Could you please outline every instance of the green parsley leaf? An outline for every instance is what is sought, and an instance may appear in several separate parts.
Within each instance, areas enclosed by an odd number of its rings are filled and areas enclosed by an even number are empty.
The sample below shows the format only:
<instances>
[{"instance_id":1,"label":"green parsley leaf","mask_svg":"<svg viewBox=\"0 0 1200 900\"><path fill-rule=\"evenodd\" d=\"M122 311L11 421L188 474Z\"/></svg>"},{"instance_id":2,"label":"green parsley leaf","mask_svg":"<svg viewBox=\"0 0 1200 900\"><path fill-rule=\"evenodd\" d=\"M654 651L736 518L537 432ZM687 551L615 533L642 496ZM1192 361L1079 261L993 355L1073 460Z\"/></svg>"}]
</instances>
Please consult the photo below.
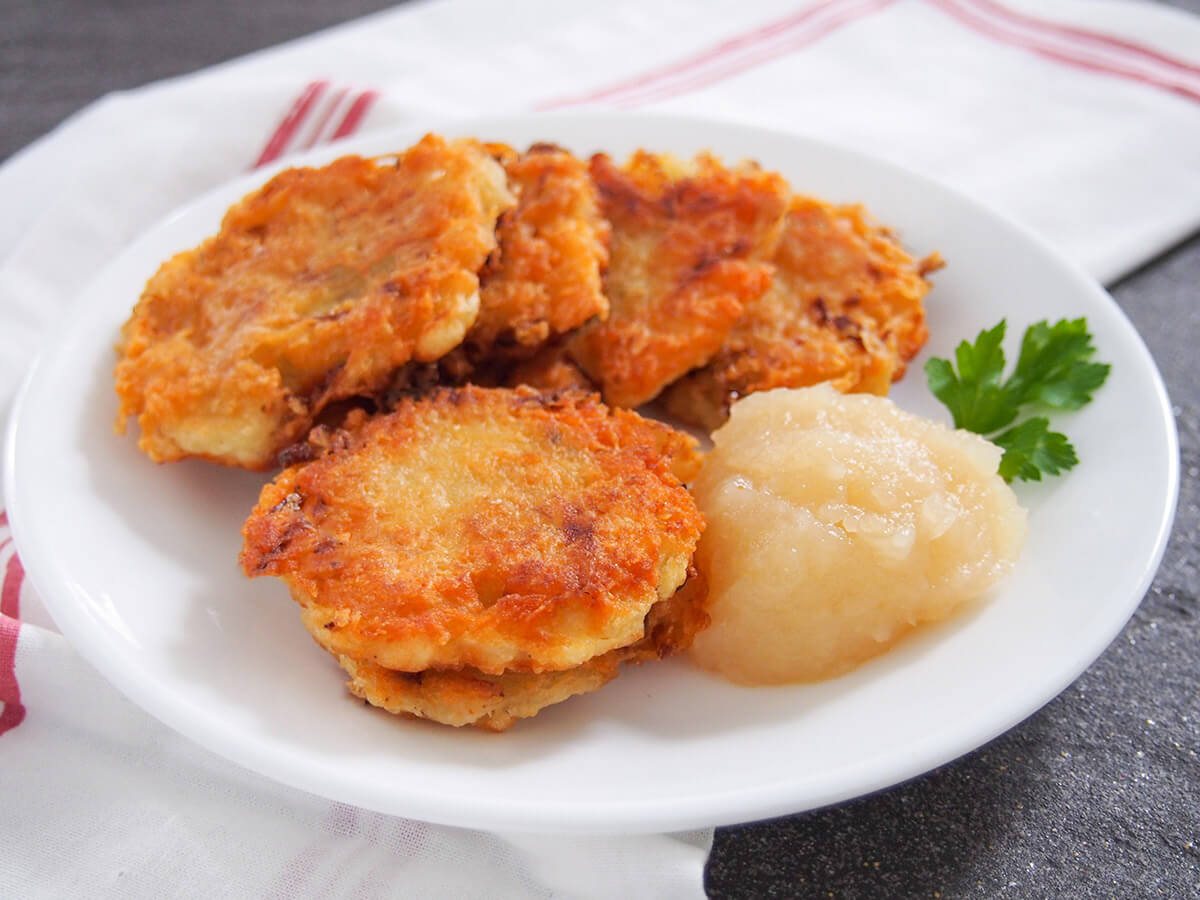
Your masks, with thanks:
<instances>
[{"instance_id":1,"label":"green parsley leaf","mask_svg":"<svg viewBox=\"0 0 1200 900\"><path fill-rule=\"evenodd\" d=\"M1078 409L1090 402L1093 394L1105 381L1110 371L1110 365L1087 362L1096 353L1084 318L1073 320L1062 320L1052 326L1043 321L1031 326L1024 335L1020 354L1014 373L1005 383L1005 388L1018 404L1037 403L1059 409Z\"/></svg>"},{"instance_id":2,"label":"green parsley leaf","mask_svg":"<svg viewBox=\"0 0 1200 900\"><path fill-rule=\"evenodd\" d=\"M1074 467L1078 462L1077 454L1064 433L1049 431L1049 419L1040 416L1028 419L990 440L1005 451L999 466L999 473L1009 484L1015 479L1030 481L1040 481L1043 472L1049 475L1057 475Z\"/></svg>"},{"instance_id":3,"label":"green parsley leaf","mask_svg":"<svg viewBox=\"0 0 1200 900\"><path fill-rule=\"evenodd\" d=\"M925 367L931 391L947 406L953 417L955 426L983 434L995 431L1011 423L1016 417L1017 409L1001 381L1005 360L1002 344L1007 323L1002 319L994 328L980 332L974 344L963 341L957 346L955 357L958 368L958 375L947 360L936 358L929 360Z\"/></svg>"},{"instance_id":4,"label":"green parsley leaf","mask_svg":"<svg viewBox=\"0 0 1200 900\"><path fill-rule=\"evenodd\" d=\"M929 388L949 408L956 426L988 437L1016 421L1022 408L1031 405L1066 410L1078 409L1090 402L1110 373L1111 366L1091 360L1096 351L1085 318L1055 322L1041 321L1027 328L1013 373L1004 381L1005 355L1002 348L1006 321L979 333L973 344L963 340L956 349L954 362L934 357L925 365ZM1042 415L1026 420L989 439L1006 450L998 469L1007 482L1016 479L1039 481L1043 472L1055 476L1074 467L1079 460L1066 435L1049 430L1049 420Z\"/></svg>"}]
</instances>

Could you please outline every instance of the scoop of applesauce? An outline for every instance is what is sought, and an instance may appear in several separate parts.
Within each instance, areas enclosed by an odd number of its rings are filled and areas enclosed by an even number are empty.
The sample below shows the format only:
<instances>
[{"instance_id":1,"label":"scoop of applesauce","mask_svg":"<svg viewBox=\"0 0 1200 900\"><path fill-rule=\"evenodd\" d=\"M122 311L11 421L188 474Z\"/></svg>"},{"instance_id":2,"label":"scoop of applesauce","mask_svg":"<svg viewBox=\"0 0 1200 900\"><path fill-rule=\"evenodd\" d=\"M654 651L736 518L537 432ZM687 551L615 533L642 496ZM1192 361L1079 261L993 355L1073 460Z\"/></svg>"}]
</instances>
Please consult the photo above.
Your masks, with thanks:
<instances>
[{"instance_id":1,"label":"scoop of applesauce","mask_svg":"<svg viewBox=\"0 0 1200 900\"><path fill-rule=\"evenodd\" d=\"M698 635L691 653L699 664L741 684L772 684L823 679L839 675L882 652L919 623L941 620L998 582L1012 568L1026 537L1026 516L1008 485L996 474L1001 450L978 436L906 413L888 399L865 394L843 395L824 385L802 389L780 389L754 394L736 403L727 423L713 434L714 447L693 489L708 524L697 551L697 564L709 581L711 627Z\"/></svg>"}]
</instances>

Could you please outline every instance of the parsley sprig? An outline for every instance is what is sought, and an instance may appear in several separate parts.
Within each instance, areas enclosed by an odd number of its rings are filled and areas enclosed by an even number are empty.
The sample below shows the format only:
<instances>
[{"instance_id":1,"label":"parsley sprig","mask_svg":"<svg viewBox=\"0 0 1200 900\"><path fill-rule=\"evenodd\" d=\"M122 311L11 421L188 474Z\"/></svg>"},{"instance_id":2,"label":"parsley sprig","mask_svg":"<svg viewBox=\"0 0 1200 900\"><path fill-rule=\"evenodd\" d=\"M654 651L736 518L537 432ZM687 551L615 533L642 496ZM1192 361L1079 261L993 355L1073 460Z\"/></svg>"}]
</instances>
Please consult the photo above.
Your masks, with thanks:
<instances>
[{"instance_id":1,"label":"parsley sprig","mask_svg":"<svg viewBox=\"0 0 1200 900\"><path fill-rule=\"evenodd\" d=\"M950 409L955 426L981 434L1005 450L998 471L1005 480L1041 481L1042 474L1057 475L1074 467L1079 460L1066 435L1050 430L1047 416L1032 416L1013 426L1023 407L1037 406L1063 410L1077 410L1091 401L1095 391L1104 383L1112 367L1092 361L1095 349L1084 318L1054 322L1041 321L1026 329L1015 369L1007 379L1003 378L1006 359L1002 346L1007 322L980 332L973 344L963 340L955 350L955 365L946 359L932 358L925 365L930 391Z\"/></svg>"}]
</instances>

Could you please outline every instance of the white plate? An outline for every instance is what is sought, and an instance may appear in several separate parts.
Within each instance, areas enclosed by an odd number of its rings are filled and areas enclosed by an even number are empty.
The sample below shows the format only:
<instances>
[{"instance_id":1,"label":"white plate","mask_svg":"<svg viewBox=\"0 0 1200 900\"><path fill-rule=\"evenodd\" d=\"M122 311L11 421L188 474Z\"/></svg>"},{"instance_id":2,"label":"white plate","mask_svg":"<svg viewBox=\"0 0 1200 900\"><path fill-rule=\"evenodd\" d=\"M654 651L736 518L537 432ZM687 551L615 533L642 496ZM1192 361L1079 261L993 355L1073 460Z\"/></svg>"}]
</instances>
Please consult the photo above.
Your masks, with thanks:
<instances>
[{"instance_id":1,"label":"white plate","mask_svg":"<svg viewBox=\"0 0 1200 900\"><path fill-rule=\"evenodd\" d=\"M1030 510L1030 537L1017 571L993 597L948 624L923 630L880 659L827 684L765 689L738 689L677 660L630 669L604 690L556 706L500 736L392 718L347 697L337 665L312 645L281 582L244 579L237 566L241 524L264 478L197 462L155 467L135 449L133 438L113 435L112 341L158 262L215 231L226 207L265 180L258 173L214 192L162 223L113 261L80 298L60 343L33 367L15 410L7 445L9 513L25 568L65 636L103 675L154 716L213 751L281 782L362 807L440 823L494 829L589 831L651 831L731 823L802 811L894 784L972 750L1040 708L1097 657L1124 624L1150 584L1168 536L1177 490L1177 441L1165 390L1143 343L1106 292L1028 232L939 185L888 164L810 140L726 124L660 117L574 115L502 118L443 126L442 130L523 144L552 139L584 154L601 148L621 156L639 145L686 154L708 147L729 159L752 157L783 172L797 189L839 201L863 201L918 254L938 248L949 262L928 299L931 340L893 397L912 412L946 417L924 385L922 363L1006 316L1014 339L1034 320L1085 315L1113 375L1090 407L1058 420L1079 449L1082 464L1068 476L1018 490ZM393 151L417 138L414 132L363 137L313 157Z\"/></svg>"}]
</instances>

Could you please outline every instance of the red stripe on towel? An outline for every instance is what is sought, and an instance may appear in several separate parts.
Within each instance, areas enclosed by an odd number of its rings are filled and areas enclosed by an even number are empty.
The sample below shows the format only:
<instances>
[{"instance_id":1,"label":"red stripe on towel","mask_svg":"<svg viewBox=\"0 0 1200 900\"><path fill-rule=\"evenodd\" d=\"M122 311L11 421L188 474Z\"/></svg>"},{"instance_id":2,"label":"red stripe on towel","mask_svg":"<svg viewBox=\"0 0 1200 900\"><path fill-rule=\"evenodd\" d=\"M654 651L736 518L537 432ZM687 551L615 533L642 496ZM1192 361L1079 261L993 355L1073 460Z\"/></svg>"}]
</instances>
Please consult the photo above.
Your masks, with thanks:
<instances>
[{"instance_id":1,"label":"red stripe on towel","mask_svg":"<svg viewBox=\"0 0 1200 900\"><path fill-rule=\"evenodd\" d=\"M698 90L727 79L811 45L846 25L878 12L893 4L897 0L876 0L857 6L846 4L834 14L791 36L786 40L778 42L756 54L730 60L721 66L699 71L685 81L663 84L621 99L617 105L624 107L632 107L668 99Z\"/></svg>"},{"instance_id":2,"label":"red stripe on towel","mask_svg":"<svg viewBox=\"0 0 1200 900\"><path fill-rule=\"evenodd\" d=\"M971 0L974 6L1000 19L1004 19L1017 26L1023 26L1049 34L1074 40L1081 43L1112 48L1182 72L1200 75L1200 67L1167 55L1152 48L1114 36L1044 19L1009 8L992 0Z\"/></svg>"},{"instance_id":3,"label":"red stripe on towel","mask_svg":"<svg viewBox=\"0 0 1200 900\"><path fill-rule=\"evenodd\" d=\"M1085 51L1067 49L1062 45L1053 45L1020 32L1008 30L964 7L954 0L927 0L933 5L975 31L998 42L1005 43L1069 66L1134 81L1171 92L1196 102L1200 102L1200 91L1175 81L1090 55Z\"/></svg>"},{"instance_id":4,"label":"red stripe on towel","mask_svg":"<svg viewBox=\"0 0 1200 900\"><path fill-rule=\"evenodd\" d=\"M20 700L20 690L15 671L15 657L20 628L19 613L19 596L24 577L24 571L18 556L14 553L8 559L3 584L0 588L0 698L4 703L4 709L0 716L0 736L16 727L25 719L25 709Z\"/></svg>"},{"instance_id":5,"label":"red stripe on towel","mask_svg":"<svg viewBox=\"0 0 1200 900\"><path fill-rule=\"evenodd\" d=\"M24 569L15 551L9 558L2 587L0 587L0 615L6 616L13 619L19 619L19 592L24 579ZM10 542L6 540L5 545Z\"/></svg>"},{"instance_id":6,"label":"red stripe on towel","mask_svg":"<svg viewBox=\"0 0 1200 900\"><path fill-rule=\"evenodd\" d=\"M316 145L330 120L341 104L347 93L347 88L341 88L335 94L318 121L308 140L302 149L307 150Z\"/></svg>"},{"instance_id":7,"label":"red stripe on towel","mask_svg":"<svg viewBox=\"0 0 1200 900\"><path fill-rule=\"evenodd\" d=\"M331 136L330 141L346 137L354 133L378 96L377 91L369 90L359 95L351 105L339 126Z\"/></svg>"},{"instance_id":8,"label":"red stripe on towel","mask_svg":"<svg viewBox=\"0 0 1200 900\"><path fill-rule=\"evenodd\" d=\"M708 63L740 50L748 48L801 25L828 8L845 2L845 0L824 0L785 17L732 38L727 39L691 57L642 73L622 82L584 94L550 100L536 106L539 111L609 99L623 93L633 91L683 73L701 68Z\"/></svg>"},{"instance_id":9,"label":"red stripe on towel","mask_svg":"<svg viewBox=\"0 0 1200 900\"><path fill-rule=\"evenodd\" d=\"M311 110L313 106L328 87L328 81L317 81L309 84L296 99L269 139L253 168L258 168L277 159L283 152Z\"/></svg>"}]
</instances>

